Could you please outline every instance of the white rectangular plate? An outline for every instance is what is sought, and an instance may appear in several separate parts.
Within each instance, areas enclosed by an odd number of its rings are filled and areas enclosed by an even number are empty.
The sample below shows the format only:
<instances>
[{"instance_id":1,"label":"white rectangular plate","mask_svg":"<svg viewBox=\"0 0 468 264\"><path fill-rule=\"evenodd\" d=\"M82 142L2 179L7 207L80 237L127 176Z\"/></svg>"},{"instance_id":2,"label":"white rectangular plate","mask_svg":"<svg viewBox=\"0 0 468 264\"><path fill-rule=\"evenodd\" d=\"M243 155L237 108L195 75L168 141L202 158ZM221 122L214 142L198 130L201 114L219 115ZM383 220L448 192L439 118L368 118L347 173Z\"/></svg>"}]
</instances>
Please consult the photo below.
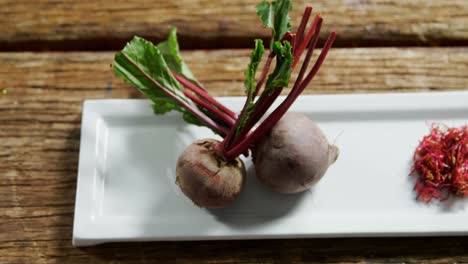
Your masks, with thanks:
<instances>
[{"instance_id":1,"label":"white rectangular plate","mask_svg":"<svg viewBox=\"0 0 468 264\"><path fill-rule=\"evenodd\" d=\"M83 246L115 241L187 240L368 236L468 235L468 211L465 200L461 199L427 205L415 200L414 177L409 176L412 154L422 136L428 133L430 122L442 122L451 126L459 126L468 123L468 91L440 93L333 95L303 96L294 105L291 111L301 112L318 122L330 140L340 148L340 156L324 177L312 190L296 195L282 195L271 192L256 181L251 162L247 160L248 182L239 199L229 208L213 210L197 208L181 193L175 183L175 164L178 156L193 139L213 138L213 133L208 129L184 124L178 113L155 117L147 100L97 100L84 102L77 191L73 236L74 246ZM238 112L244 102L244 98L219 98L221 102Z\"/></svg>"}]
</instances>

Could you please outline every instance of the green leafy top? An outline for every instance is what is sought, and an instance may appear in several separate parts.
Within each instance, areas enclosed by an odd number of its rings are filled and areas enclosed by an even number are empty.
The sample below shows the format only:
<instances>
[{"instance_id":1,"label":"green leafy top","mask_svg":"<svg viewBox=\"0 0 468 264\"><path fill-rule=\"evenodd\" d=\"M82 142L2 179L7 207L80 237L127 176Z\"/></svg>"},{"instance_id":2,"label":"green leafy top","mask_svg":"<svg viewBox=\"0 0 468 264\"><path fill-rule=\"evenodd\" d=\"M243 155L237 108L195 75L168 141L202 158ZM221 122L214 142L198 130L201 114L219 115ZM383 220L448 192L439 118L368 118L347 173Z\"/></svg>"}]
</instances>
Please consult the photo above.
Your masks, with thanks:
<instances>
[{"instance_id":1,"label":"green leafy top","mask_svg":"<svg viewBox=\"0 0 468 264\"><path fill-rule=\"evenodd\" d=\"M180 54L179 50L179 46L177 38L177 30L175 27L171 27L168 38L166 41L161 42L156 46L160 51L163 55L164 59L169 67L178 74L183 76L186 79L201 86L199 82L196 79L193 74L183 60Z\"/></svg>"},{"instance_id":2,"label":"green leafy top","mask_svg":"<svg viewBox=\"0 0 468 264\"><path fill-rule=\"evenodd\" d=\"M255 43L255 47L251 55L250 63L248 64L247 68L244 73L246 79L244 83L245 88L245 92L247 96L247 102L246 100L247 105L245 111L243 115L238 118L242 118L241 119L237 128L237 134L240 129L244 126L251 114L254 108L254 93L256 88L255 77L257 70L263 56L264 52L264 48L262 40L256 38Z\"/></svg>"},{"instance_id":3,"label":"green leafy top","mask_svg":"<svg viewBox=\"0 0 468 264\"><path fill-rule=\"evenodd\" d=\"M276 65L274 70L269 76L266 82L265 91L270 91L278 87L287 87L288 85L291 72L292 68L292 64L294 59L291 49L292 49L291 44L287 41L284 42L284 45L278 41L273 44L273 49L276 54Z\"/></svg>"},{"instance_id":4,"label":"green leafy top","mask_svg":"<svg viewBox=\"0 0 468 264\"><path fill-rule=\"evenodd\" d=\"M176 98L191 106L195 107L192 101L183 94L181 86L172 74L160 49L144 39L135 36L125 47L122 51L116 53L114 60L113 66L115 74L120 77L125 81L133 85L153 102L153 109L156 114L163 114L173 110L183 113L183 118L189 123L197 125L204 125L199 119L180 105ZM167 92L160 88L165 88Z\"/></svg>"},{"instance_id":5,"label":"green leafy top","mask_svg":"<svg viewBox=\"0 0 468 264\"><path fill-rule=\"evenodd\" d=\"M269 76L266 83L265 91L271 92L274 88L287 86L289 81L293 59L291 44L286 40L282 45L281 41L284 35L291 30L290 19L288 14L292 7L292 3L291 0L278 0L270 3L264 0L256 6L256 11L262 21L264 27L272 28L272 36L270 44L270 49L276 54L276 65L274 71Z\"/></svg>"},{"instance_id":6,"label":"green leafy top","mask_svg":"<svg viewBox=\"0 0 468 264\"><path fill-rule=\"evenodd\" d=\"M264 48L262 40L256 38L255 43L255 47L251 55L250 63L249 63L247 68L244 73L246 80L244 83L245 88L245 92L248 97L252 97L255 89L255 76L259 65L263 56L264 52Z\"/></svg>"},{"instance_id":7,"label":"green leafy top","mask_svg":"<svg viewBox=\"0 0 468 264\"><path fill-rule=\"evenodd\" d=\"M281 40L286 33L291 30L290 18L288 13L292 8L292 0L282 0L274 1L270 3L264 0L256 6L256 11L258 15L262 21L264 27L272 28L272 35L271 48L274 42Z\"/></svg>"}]
</instances>

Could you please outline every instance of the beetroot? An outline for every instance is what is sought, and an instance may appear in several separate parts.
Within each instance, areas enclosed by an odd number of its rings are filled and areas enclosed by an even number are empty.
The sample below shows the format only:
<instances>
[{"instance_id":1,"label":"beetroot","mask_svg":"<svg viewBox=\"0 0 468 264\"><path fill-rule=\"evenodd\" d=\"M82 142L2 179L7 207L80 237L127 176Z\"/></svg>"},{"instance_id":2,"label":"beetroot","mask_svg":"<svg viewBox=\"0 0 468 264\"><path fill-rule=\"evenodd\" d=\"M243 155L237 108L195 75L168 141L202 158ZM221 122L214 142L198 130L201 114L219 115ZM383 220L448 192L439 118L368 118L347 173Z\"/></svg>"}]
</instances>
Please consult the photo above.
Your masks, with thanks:
<instances>
[{"instance_id":1,"label":"beetroot","mask_svg":"<svg viewBox=\"0 0 468 264\"><path fill-rule=\"evenodd\" d=\"M294 193L301 192L309 188L323 177L328 168L338 158L338 147L329 144L325 136L317 124L316 124L304 115L296 113L286 113L271 131L257 144L253 150L253 159L257 178L264 184L273 190L282 193Z\"/></svg>"},{"instance_id":2,"label":"beetroot","mask_svg":"<svg viewBox=\"0 0 468 264\"><path fill-rule=\"evenodd\" d=\"M243 163L240 158L227 161L220 158L215 149L216 145L220 142L212 139L202 139L194 142L186 148L177 161L176 174L177 175L176 182L184 194L192 200L197 206L211 208L217 208L226 206L233 202L240 193L245 181L246 171Z\"/></svg>"}]
</instances>

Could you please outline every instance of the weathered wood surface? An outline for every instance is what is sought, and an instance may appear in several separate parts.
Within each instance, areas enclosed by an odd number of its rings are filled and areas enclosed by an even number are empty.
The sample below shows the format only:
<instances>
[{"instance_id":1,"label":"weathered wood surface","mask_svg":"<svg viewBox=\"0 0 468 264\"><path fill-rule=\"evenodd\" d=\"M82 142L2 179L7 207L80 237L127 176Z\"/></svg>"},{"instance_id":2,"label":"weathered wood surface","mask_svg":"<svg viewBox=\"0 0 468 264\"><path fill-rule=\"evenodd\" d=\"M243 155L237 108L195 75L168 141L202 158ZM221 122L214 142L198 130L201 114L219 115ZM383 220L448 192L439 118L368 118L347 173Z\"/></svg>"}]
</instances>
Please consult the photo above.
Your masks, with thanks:
<instances>
[{"instance_id":1,"label":"weathered wood surface","mask_svg":"<svg viewBox=\"0 0 468 264\"><path fill-rule=\"evenodd\" d=\"M299 240L248 241L113 244L81 249L71 248L71 240L79 146L82 103L84 99L99 98L134 98L140 96L134 89L114 78L110 65L113 54L109 52L91 53L0 53L0 91L7 88L7 94L0 93L0 263L68 263L280 263L303 263L316 261L339 262L468 262L468 238L317 239ZM412 91L468 90L468 48L376 48L372 49L334 49L307 93L403 92ZM218 96L242 94L243 71L250 51L246 50L184 52L184 56L194 72L206 86L210 93Z\"/></svg>"},{"instance_id":2,"label":"weathered wood surface","mask_svg":"<svg viewBox=\"0 0 468 264\"><path fill-rule=\"evenodd\" d=\"M57 50L106 49L118 49L135 34L155 39L164 38L170 25L176 25L179 29L183 47L202 48L228 48L251 47L249 39L269 36L269 30L262 29L254 8L260 0L216 0L189 0L179 1L163 0L157 1L135 0L84 0L80 1L32 0L0 0L0 49L16 50L53 49ZM336 30L339 34L337 45L350 46L433 45L439 44L450 45L468 45L468 0L338 0L295 0L292 13L293 25L297 26L305 4L313 5L314 11L322 14L325 19L324 31Z\"/></svg>"}]
</instances>

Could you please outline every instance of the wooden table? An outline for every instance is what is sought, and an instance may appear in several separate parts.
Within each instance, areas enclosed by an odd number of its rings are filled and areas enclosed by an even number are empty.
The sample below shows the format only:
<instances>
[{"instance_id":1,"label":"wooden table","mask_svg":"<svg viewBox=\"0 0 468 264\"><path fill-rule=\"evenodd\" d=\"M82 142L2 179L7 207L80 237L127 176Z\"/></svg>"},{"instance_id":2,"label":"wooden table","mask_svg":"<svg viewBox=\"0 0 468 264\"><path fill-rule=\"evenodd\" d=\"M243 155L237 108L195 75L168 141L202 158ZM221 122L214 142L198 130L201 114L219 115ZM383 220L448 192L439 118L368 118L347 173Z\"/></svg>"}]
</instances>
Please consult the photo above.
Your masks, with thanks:
<instances>
[{"instance_id":1,"label":"wooden table","mask_svg":"<svg viewBox=\"0 0 468 264\"><path fill-rule=\"evenodd\" d=\"M52 0L0 0L0 139L0 263L209 263L278 263L331 262L468 262L468 237L414 238L307 239L291 240L195 242L119 243L78 249L72 247L71 242L80 132L81 113L83 100L97 98L140 98L139 92L115 78L110 68L114 52L135 34L157 41L166 36L169 24L177 26L184 51L183 56L196 75L214 96L242 95L243 70L247 64L253 37L267 38L269 31L261 28L253 9L258 0L187 0L183 1L105 0L62 1ZM402 92L468 90L468 0L317 0L308 1L325 19L324 31L336 30L339 35L337 43L313 85L306 93L312 94L327 93ZM306 1L295 0L292 24L297 25Z\"/></svg>"}]
</instances>

